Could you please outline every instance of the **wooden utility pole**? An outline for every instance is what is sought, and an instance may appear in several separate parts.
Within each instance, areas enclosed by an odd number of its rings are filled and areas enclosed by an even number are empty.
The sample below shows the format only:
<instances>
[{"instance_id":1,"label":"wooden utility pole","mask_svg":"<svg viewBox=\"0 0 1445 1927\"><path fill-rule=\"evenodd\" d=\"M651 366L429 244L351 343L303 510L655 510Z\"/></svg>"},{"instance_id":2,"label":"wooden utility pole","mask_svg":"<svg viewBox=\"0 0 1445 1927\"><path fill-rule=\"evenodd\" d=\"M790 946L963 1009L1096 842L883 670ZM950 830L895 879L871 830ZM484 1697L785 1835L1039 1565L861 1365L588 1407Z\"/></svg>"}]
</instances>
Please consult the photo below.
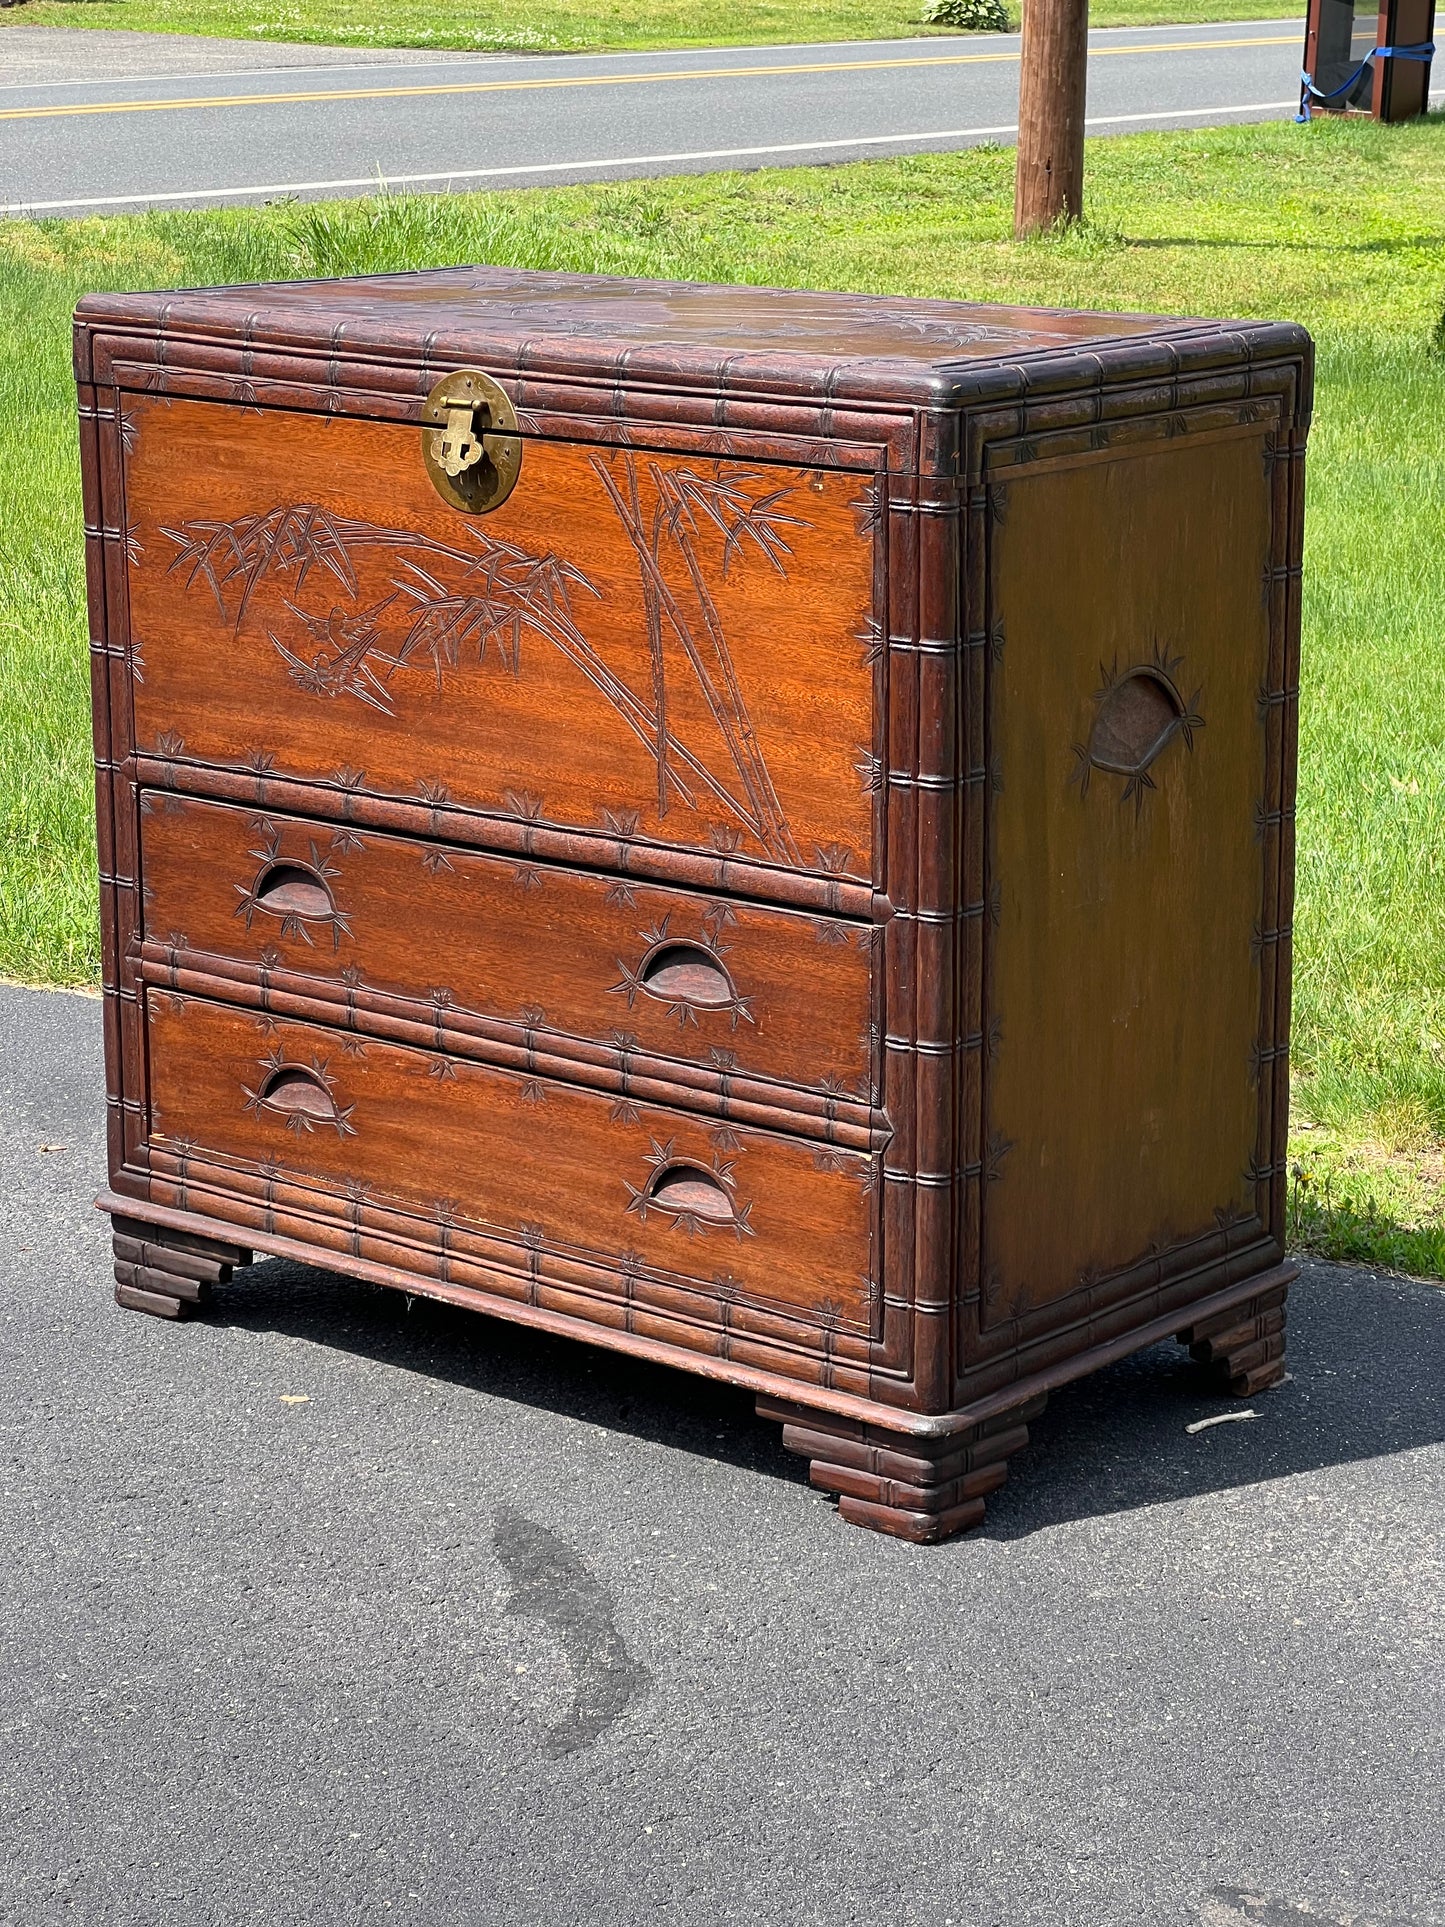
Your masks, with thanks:
<instances>
[{"instance_id":1,"label":"wooden utility pole","mask_svg":"<svg viewBox=\"0 0 1445 1927\"><path fill-rule=\"evenodd\" d=\"M1086 85L1088 0L1024 0L1016 177L1015 234L1020 239L1081 217L1083 196L1083 152Z\"/></svg>"}]
</instances>

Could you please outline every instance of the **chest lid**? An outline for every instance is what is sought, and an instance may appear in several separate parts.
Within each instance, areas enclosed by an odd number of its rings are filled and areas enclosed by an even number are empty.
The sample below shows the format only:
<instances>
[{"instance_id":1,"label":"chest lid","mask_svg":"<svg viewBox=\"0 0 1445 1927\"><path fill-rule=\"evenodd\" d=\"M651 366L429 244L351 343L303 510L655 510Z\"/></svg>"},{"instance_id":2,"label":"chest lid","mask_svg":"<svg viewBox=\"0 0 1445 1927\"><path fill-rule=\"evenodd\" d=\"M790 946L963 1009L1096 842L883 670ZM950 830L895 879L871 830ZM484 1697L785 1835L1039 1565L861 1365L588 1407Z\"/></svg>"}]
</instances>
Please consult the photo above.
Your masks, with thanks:
<instances>
[{"instance_id":1,"label":"chest lid","mask_svg":"<svg viewBox=\"0 0 1445 1927\"><path fill-rule=\"evenodd\" d=\"M680 388L903 402L952 401L998 390L997 369L1028 363L1030 387L1092 385L1117 364L1119 376L1246 360L1265 350L1298 352L1308 337L1291 325L1080 312L889 296L686 283L480 266L329 281L306 281L180 292L94 295L80 303L76 323L82 336L106 329L145 332L170 340L421 363L435 369L469 362L520 376L554 373L610 380L621 390L659 382Z\"/></svg>"}]
</instances>

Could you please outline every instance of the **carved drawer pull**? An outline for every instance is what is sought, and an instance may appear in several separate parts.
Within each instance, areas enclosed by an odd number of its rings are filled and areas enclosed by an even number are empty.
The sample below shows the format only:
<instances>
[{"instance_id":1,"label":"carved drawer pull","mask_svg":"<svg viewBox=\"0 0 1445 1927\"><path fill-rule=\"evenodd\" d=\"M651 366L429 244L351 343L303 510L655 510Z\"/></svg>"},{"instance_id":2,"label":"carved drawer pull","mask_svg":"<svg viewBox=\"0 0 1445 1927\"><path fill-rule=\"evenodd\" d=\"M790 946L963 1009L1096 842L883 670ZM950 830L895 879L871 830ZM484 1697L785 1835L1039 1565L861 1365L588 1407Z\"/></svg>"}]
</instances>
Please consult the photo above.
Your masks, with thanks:
<instances>
[{"instance_id":1,"label":"carved drawer pull","mask_svg":"<svg viewBox=\"0 0 1445 1927\"><path fill-rule=\"evenodd\" d=\"M1095 711L1087 742L1074 744L1075 779L1086 794L1093 770L1124 778L1122 801L1133 800L1138 813L1146 791L1156 788L1151 768L1177 736L1191 752L1197 731L1204 727L1204 717L1198 712L1199 690L1187 702L1175 677L1183 657L1170 657L1156 646L1152 659L1119 671L1117 666L1105 672L1103 686L1094 693Z\"/></svg>"},{"instance_id":2,"label":"carved drawer pull","mask_svg":"<svg viewBox=\"0 0 1445 1927\"><path fill-rule=\"evenodd\" d=\"M721 947L711 942L682 939L668 934L669 916L641 935L646 948L636 966L619 956L620 979L609 990L624 996L630 1010L640 994L666 1006L683 1026L698 1024L699 1011L727 1012L735 1030L741 1022L755 1022L751 1000L738 992L720 954Z\"/></svg>"},{"instance_id":3,"label":"carved drawer pull","mask_svg":"<svg viewBox=\"0 0 1445 1927\"><path fill-rule=\"evenodd\" d=\"M298 1113L316 1120L332 1122L336 1115L336 1106L330 1093L320 1079L300 1067L289 1066L273 1074L262 1087L261 1100L266 1107L282 1113Z\"/></svg>"},{"instance_id":4,"label":"carved drawer pull","mask_svg":"<svg viewBox=\"0 0 1445 1927\"><path fill-rule=\"evenodd\" d=\"M648 1187L647 1196L649 1203L678 1218L693 1218L709 1224L730 1225L735 1217L733 1201L725 1187L713 1176L700 1167L686 1164L675 1164L659 1170Z\"/></svg>"},{"instance_id":5,"label":"carved drawer pull","mask_svg":"<svg viewBox=\"0 0 1445 1927\"><path fill-rule=\"evenodd\" d=\"M683 942L667 942L654 949L644 961L639 972L639 986L648 996L670 1004L683 1003L705 1008L726 1008L735 1002L736 994L728 975L716 957L700 946Z\"/></svg>"},{"instance_id":6,"label":"carved drawer pull","mask_svg":"<svg viewBox=\"0 0 1445 1927\"><path fill-rule=\"evenodd\" d=\"M338 1106L332 1079L323 1060L314 1057L310 1066L284 1061L277 1050L261 1062L266 1074L254 1089L244 1085L245 1109L281 1117L291 1131L310 1132L319 1126L332 1126L342 1137L356 1134L351 1121L355 1106Z\"/></svg>"},{"instance_id":7,"label":"carved drawer pull","mask_svg":"<svg viewBox=\"0 0 1445 1927\"><path fill-rule=\"evenodd\" d=\"M714 1169L672 1156L671 1142L655 1145L648 1161L654 1169L643 1190L626 1183L630 1198L627 1209L646 1222L654 1212L666 1217L673 1227L694 1236L715 1229L729 1229L740 1239L754 1235L750 1221L751 1201L738 1202L730 1165L716 1162Z\"/></svg>"},{"instance_id":8,"label":"carved drawer pull","mask_svg":"<svg viewBox=\"0 0 1445 1927\"><path fill-rule=\"evenodd\" d=\"M1180 727L1185 708L1170 680L1149 669L1135 669L1122 676L1099 701L1089 743L1090 758L1096 768L1126 775L1136 775L1154 761Z\"/></svg>"},{"instance_id":9,"label":"carved drawer pull","mask_svg":"<svg viewBox=\"0 0 1445 1927\"><path fill-rule=\"evenodd\" d=\"M258 913L278 919L284 937L298 937L309 945L313 942L312 927L318 925L330 930L334 949L338 947L342 936L351 934L348 920L337 906L332 884L339 872L330 852L323 851L315 839L310 840L310 861L280 855L280 836L273 825L264 825L261 844L249 852L260 864L251 882L234 885L238 899L234 913L243 918L248 931Z\"/></svg>"},{"instance_id":10,"label":"carved drawer pull","mask_svg":"<svg viewBox=\"0 0 1445 1927\"><path fill-rule=\"evenodd\" d=\"M329 889L318 875L301 864L282 861L269 865L257 879L252 892L254 905L284 919L331 920L335 907Z\"/></svg>"}]
</instances>

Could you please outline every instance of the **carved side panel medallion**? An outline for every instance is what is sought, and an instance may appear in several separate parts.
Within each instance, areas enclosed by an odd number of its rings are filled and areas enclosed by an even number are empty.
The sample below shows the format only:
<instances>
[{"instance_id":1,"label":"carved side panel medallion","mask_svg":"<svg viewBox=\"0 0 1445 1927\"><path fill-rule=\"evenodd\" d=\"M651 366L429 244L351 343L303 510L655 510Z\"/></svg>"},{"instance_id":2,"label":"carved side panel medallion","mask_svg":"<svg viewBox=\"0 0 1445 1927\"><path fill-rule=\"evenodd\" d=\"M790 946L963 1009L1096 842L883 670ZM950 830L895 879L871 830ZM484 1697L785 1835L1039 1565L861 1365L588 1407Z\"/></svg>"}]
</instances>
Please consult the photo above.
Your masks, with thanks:
<instances>
[{"instance_id":1,"label":"carved side panel medallion","mask_svg":"<svg viewBox=\"0 0 1445 1927\"><path fill-rule=\"evenodd\" d=\"M1204 727L1198 688L1186 702L1177 678L1183 663L1182 655L1169 656L1156 643L1148 660L1120 669L1117 662L1101 673L1101 684L1094 695L1095 711L1087 742L1074 744L1076 763L1074 775L1082 793L1087 794L1093 770L1123 779L1119 799L1141 808L1145 792L1157 786L1150 770L1176 739L1192 752L1196 732Z\"/></svg>"}]
</instances>

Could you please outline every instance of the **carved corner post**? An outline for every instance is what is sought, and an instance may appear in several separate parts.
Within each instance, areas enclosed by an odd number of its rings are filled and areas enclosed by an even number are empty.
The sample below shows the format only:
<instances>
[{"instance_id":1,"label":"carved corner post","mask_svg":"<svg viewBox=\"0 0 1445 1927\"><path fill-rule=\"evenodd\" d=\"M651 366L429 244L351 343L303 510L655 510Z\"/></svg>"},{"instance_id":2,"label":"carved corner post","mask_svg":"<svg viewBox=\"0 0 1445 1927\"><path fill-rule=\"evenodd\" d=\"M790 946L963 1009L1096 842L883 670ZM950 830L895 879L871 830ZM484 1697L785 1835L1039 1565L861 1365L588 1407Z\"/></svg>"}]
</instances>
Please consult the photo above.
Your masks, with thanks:
<instances>
[{"instance_id":1,"label":"carved corner post","mask_svg":"<svg viewBox=\"0 0 1445 1927\"><path fill-rule=\"evenodd\" d=\"M1189 1347L1192 1357L1208 1368L1222 1388L1239 1397L1249 1397L1280 1382L1285 1375L1285 1336L1287 1285L1282 1285L1179 1332L1180 1341Z\"/></svg>"},{"instance_id":2,"label":"carved corner post","mask_svg":"<svg viewBox=\"0 0 1445 1927\"><path fill-rule=\"evenodd\" d=\"M1016 166L1015 236L1021 239L1082 218L1088 13L1088 0L1027 0L1023 10L1018 139Z\"/></svg>"},{"instance_id":3,"label":"carved corner post","mask_svg":"<svg viewBox=\"0 0 1445 1927\"><path fill-rule=\"evenodd\" d=\"M1048 1395L1040 1394L1024 1405L942 1438L919 1437L765 1397L757 1399L758 1416L782 1422L784 1448L810 1460L810 1483L838 1496L840 1516L852 1523L918 1543L938 1542L982 1523L986 1497L1005 1483L1008 1459L1028 1444L1028 1425L1043 1413Z\"/></svg>"},{"instance_id":4,"label":"carved corner post","mask_svg":"<svg viewBox=\"0 0 1445 1927\"><path fill-rule=\"evenodd\" d=\"M229 1282L233 1267L249 1265L252 1255L247 1249L117 1216L112 1219L117 1304L162 1318L181 1319L203 1304L212 1286Z\"/></svg>"}]
</instances>

